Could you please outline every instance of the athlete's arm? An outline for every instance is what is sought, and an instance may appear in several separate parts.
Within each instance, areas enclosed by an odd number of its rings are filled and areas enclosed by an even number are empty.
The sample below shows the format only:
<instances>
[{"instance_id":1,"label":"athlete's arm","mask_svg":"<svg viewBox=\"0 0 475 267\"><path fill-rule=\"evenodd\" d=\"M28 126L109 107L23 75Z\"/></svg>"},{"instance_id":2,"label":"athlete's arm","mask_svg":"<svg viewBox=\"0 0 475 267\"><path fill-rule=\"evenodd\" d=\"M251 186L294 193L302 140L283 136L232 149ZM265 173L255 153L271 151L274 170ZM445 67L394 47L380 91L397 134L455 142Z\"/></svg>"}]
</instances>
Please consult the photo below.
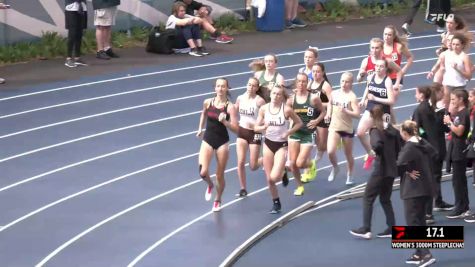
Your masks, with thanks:
<instances>
[{"instance_id":1,"label":"athlete's arm","mask_svg":"<svg viewBox=\"0 0 475 267\"><path fill-rule=\"evenodd\" d=\"M266 107L270 104L265 104L259 108L258 116L256 120L256 122L254 126L254 130L255 132L264 133L268 126L269 125L265 125L264 120L265 111Z\"/></svg>"},{"instance_id":2,"label":"athlete's arm","mask_svg":"<svg viewBox=\"0 0 475 267\"><path fill-rule=\"evenodd\" d=\"M284 113L285 117L293 121L292 126L286 133L283 137L286 138L291 135L293 134L300 129L303 125L303 123L300 118L295 112L294 110L287 106L284 106Z\"/></svg>"},{"instance_id":3,"label":"athlete's arm","mask_svg":"<svg viewBox=\"0 0 475 267\"><path fill-rule=\"evenodd\" d=\"M205 126L206 115L206 111L209 105L210 99L205 99L203 103L203 108L200 117L198 130L196 134L197 137L201 137L203 133L203 130Z\"/></svg>"},{"instance_id":4,"label":"athlete's arm","mask_svg":"<svg viewBox=\"0 0 475 267\"><path fill-rule=\"evenodd\" d=\"M229 103L227 107L227 113L230 114L230 120L228 121L224 119L222 122L226 127L232 131L237 134L238 130L238 126L237 111L235 105L231 103Z\"/></svg>"}]
</instances>

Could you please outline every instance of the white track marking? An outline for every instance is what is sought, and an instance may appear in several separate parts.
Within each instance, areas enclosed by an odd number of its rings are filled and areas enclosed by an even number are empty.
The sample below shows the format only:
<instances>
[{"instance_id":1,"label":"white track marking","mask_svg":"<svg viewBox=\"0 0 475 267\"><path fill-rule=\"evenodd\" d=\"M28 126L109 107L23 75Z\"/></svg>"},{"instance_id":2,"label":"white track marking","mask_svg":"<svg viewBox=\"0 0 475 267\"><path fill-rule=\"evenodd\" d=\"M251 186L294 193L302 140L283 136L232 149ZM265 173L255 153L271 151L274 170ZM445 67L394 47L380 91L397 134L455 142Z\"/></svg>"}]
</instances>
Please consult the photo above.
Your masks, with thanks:
<instances>
[{"instance_id":1,"label":"white track marking","mask_svg":"<svg viewBox=\"0 0 475 267\"><path fill-rule=\"evenodd\" d=\"M104 99L119 96L153 90L180 85L198 82L203 81L211 80L222 77L227 77L238 76L246 74L251 74L251 71L242 72L234 73L199 79L156 86L132 90L125 92L123 92L88 98L47 106L41 107L0 116L0 120L1 119L12 117L45 110L71 105ZM365 55L346 57L323 61L319 61L323 63L328 62L341 61L358 58L363 58L368 56L366 53ZM297 64L289 65L279 67L276 69L283 69L297 67L301 67L302 63ZM185 96L187 97L176 98L169 100L159 101L163 103L176 101L184 99L191 98L190 96ZM441 47L439 46L433 46L431 47L423 47L413 49L410 51L431 49ZM241 87L233 88L233 90L245 88L245 86ZM329 75L340 72L331 72L326 74ZM202 94L198 94L197 96L204 95Z\"/></svg>"},{"instance_id":2,"label":"white track marking","mask_svg":"<svg viewBox=\"0 0 475 267\"><path fill-rule=\"evenodd\" d=\"M136 205L130 207L105 219L91 227L90 227L82 232L61 245L39 262L35 267L41 267L46 263L52 258L70 245L89 233L103 225L133 210L149 203L160 198L165 196L196 183L203 179L199 179L189 183L160 194L136 204ZM148 249L145 251L150 251L157 247L163 243L174 235L198 221L212 213L213 212L207 212L199 217L177 229L158 241ZM242 199L236 199L222 206L224 208L235 203ZM249 194L249 196L261 192L267 188L267 186ZM237 167L232 168L225 171L226 172L235 171ZM322 170L331 167L330 165L323 167L317 170ZM364 157L364 155L362 155L354 158L357 159ZM337 164L342 164L347 161L342 161ZM144 254L142 253L144 257L148 253ZM0 232L4 230L0 229Z\"/></svg>"},{"instance_id":3,"label":"white track marking","mask_svg":"<svg viewBox=\"0 0 475 267\"><path fill-rule=\"evenodd\" d=\"M234 60L205 64L201 65L184 67L168 70L146 73L115 78L97 81L93 82L83 83L75 85L67 86L40 91L31 93L23 94L2 98L0 98L0 102L3 101L34 95L65 90L75 88L110 82L142 77L160 74L173 72L200 68L207 67L212 67L220 65L248 61L261 58L263 57L252 57L250 58L246 58ZM330 47L321 48L320 51L332 50L359 46L368 45L368 42L346 45ZM435 37L439 37L439 34L433 34L427 35L414 37L410 37L411 40L416 39L428 38ZM281 56L292 55L305 52L301 49L300 51L277 54L277 56Z\"/></svg>"},{"instance_id":4,"label":"white track marking","mask_svg":"<svg viewBox=\"0 0 475 267\"><path fill-rule=\"evenodd\" d=\"M47 128L65 124L82 120L97 117L104 115L111 114L116 112L120 112L126 110L131 110L137 107L131 107L127 108L91 115L58 122L40 126L2 135L0 137L2 139L22 134ZM341 73L349 71L356 71L360 69L358 68L356 69L350 69L341 71L331 72L327 73L327 75L332 75ZM416 63L434 60L437 58L427 58L425 59L415 60L414 63ZM419 72L417 73L413 73L405 75L404 77L408 77L423 74L428 72ZM158 105L159 104L170 102L176 100L165 100L163 101L159 101ZM236 90L246 88L244 87L239 87L230 90ZM194 96L188 96L186 97L178 98L181 99L190 98ZM148 103L150 104L140 105L141 106L145 106L152 105L155 103ZM212 92L205 94L213 94ZM200 94L197 96L201 96L204 94ZM286 81L291 80L291 78ZM468 55L472 55L472 53ZM358 83L353 83L356 84Z\"/></svg>"}]
</instances>

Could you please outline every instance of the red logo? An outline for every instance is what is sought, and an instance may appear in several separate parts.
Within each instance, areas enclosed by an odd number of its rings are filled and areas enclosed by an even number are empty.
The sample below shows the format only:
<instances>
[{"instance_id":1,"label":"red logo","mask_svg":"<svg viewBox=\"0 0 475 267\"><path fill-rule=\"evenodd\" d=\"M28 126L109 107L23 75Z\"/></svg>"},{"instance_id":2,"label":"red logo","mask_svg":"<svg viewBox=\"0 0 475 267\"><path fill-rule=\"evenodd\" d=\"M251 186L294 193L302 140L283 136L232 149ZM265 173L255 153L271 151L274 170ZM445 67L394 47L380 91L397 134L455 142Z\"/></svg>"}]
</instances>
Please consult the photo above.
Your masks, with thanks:
<instances>
[{"instance_id":1,"label":"red logo","mask_svg":"<svg viewBox=\"0 0 475 267\"><path fill-rule=\"evenodd\" d=\"M397 233L395 237L397 239L401 239L404 235L405 237L405 233L406 227L404 226L395 226L394 225L393 230L397 231Z\"/></svg>"}]
</instances>

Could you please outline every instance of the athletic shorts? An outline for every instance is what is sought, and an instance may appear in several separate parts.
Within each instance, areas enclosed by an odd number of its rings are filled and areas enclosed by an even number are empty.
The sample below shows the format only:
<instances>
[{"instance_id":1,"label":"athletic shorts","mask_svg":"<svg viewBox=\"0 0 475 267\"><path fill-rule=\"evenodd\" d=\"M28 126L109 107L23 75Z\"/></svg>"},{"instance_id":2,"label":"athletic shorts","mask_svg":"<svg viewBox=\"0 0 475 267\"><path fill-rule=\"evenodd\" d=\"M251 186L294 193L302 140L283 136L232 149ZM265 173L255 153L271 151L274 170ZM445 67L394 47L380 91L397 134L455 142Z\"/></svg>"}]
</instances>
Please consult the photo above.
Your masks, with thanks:
<instances>
[{"instance_id":1,"label":"athletic shorts","mask_svg":"<svg viewBox=\"0 0 475 267\"><path fill-rule=\"evenodd\" d=\"M252 130L244 128L240 126L239 127L237 136L240 138L244 139L249 144L254 144L261 145L262 141L262 135L261 133L257 133Z\"/></svg>"},{"instance_id":2,"label":"athletic shorts","mask_svg":"<svg viewBox=\"0 0 475 267\"><path fill-rule=\"evenodd\" d=\"M337 131L335 132L339 134L341 138L352 138L354 137L354 133L350 133L343 131Z\"/></svg>"},{"instance_id":3,"label":"athletic shorts","mask_svg":"<svg viewBox=\"0 0 475 267\"><path fill-rule=\"evenodd\" d=\"M102 9L98 9L94 11L94 25L97 26L111 26L115 25L116 16L117 12L117 6L113 6L115 7L111 7Z\"/></svg>"},{"instance_id":4,"label":"athletic shorts","mask_svg":"<svg viewBox=\"0 0 475 267\"><path fill-rule=\"evenodd\" d=\"M390 106L386 105L383 105L383 111L384 109L383 117L383 121L388 123L391 122ZM367 107L362 116L362 118L371 118L370 111L376 104L374 104L372 105Z\"/></svg>"},{"instance_id":5,"label":"athletic shorts","mask_svg":"<svg viewBox=\"0 0 475 267\"><path fill-rule=\"evenodd\" d=\"M287 141L281 142L275 142L271 140L267 139L265 139L264 143L274 154L281 148L289 146Z\"/></svg>"},{"instance_id":6,"label":"athletic shorts","mask_svg":"<svg viewBox=\"0 0 475 267\"><path fill-rule=\"evenodd\" d=\"M289 141L296 141L301 143L299 144L304 144L313 145L313 142L312 133L301 132L300 130L293 134L289 137Z\"/></svg>"}]
</instances>

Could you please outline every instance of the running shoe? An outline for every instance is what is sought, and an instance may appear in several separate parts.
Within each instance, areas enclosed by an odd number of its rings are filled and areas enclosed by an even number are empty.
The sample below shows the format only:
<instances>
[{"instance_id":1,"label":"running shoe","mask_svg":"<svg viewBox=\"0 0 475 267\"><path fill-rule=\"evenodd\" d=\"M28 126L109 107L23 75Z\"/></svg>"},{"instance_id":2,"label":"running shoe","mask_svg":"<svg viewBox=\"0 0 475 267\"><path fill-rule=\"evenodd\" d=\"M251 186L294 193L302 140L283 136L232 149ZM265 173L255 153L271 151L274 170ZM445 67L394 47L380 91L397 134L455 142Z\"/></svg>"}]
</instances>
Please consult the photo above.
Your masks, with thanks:
<instances>
[{"instance_id":1,"label":"running shoe","mask_svg":"<svg viewBox=\"0 0 475 267\"><path fill-rule=\"evenodd\" d=\"M307 183L311 181L315 180L317 172L316 165L316 161L312 159L310 168L307 168L305 172L303 173L301 177L301 181L304 183Z\"/></svg>"},{"instance_id":2,"label":"running shoe","mask_svg":"<svg viewBox=\"0 0 475 267\"><path fill-rule=\"evenodd\" d=\"M452 211L451 213L446 216L446 218L451 219L464 219L462 218L466 217L466 213L464 212Z\"/></svg>"},{"instance_id":3,"label":"running shoe","mask_svg":"<svg viewBox=\"0 0 475 267\"><path fill-rule=\"evenodd\" d=\"M285 22L285 26L287 29L291 29L295 28L295 25L290 21L286 20Z\"/></svg>"},{"instance_id":4,"label":"running shoe","mask_svg":"<svg viewBox=\"0 0 475 267\"><path fill-rule=\"evenodd\" d=\"M387 229L382 232L377 234L377 237L380 238L391 238L392 236L392 229L393 228L389 227Z\"/></svg>"},{"instance_id":5,"label":"running shoe","mask_svg":"<svg viewBox=\"0 0 475 267\"><path fill-rule=\"evenodd\" d=\"M87 63L85 63L82 59L78 58L74 60L74 64L77 66L88 66Z\"/></svg>"},{"instance_id":6,"label":"running shoe","mask_svg":"<svg viewBox=\"0 0 475 267\"><path fill-rule=\"evenodd\" d=\"M367 229L363 227L357 229L353 229L349 231L350 233L351 234L356 237L361 238L368 240L371 239L372 235L372 233Z\"/></svg>"},{"instance_id":7,"label":"running shoe","mask_svg":"<svg viewBox=\"0 0 475 267\"><path fill-rule=\"evenodd\" d=\"M369 153L366 157L366 159L364 163L363 168L366 170L370 170L370 169L372 166L373 160L374 162L375 156L373 155L369 155Z\"/></svg>"},{"instance_id":8,"label":"running shoe","mask_svg":"<svg viewBox=\"0 0 475 267\"><path fill-rule=\"evenodd\" d=\"M219 212L221 209L221 201L214 201L212 209L213 212Z\"/></svg>"},{"instance_id":9,"label":"running shoe","mask_svg":"<svg viewBox=\"0 0 475 267\"><path fill-rule=\"evenodd\" d=\"M117 54L113 52L112 48L108 48L110 49L105 50L105 53L111 58L119 58L119 54L118 56Z\"/></svg>"},{"instance_id":10,"label":"running shoe","mask_svg":"<svg viewBox=\"0 0 475 267\"><path fill-rule=\"evenodd\" d=\"M111 57L103 50L101 50L96 53L96 58L103 60L110 60Z\"/></svg>"},{"instance_id":11,"label":"running shoe","mask_svg":"<svg viewBox=\"0 0 475 267\"><path fill-rule=\"evenodd\" d=\"M296 18L291 21L291 25L292 24L294 28L302 28L307 27L307 24L306 24L300 19L296 17Z\"/></svg>"},{"instance_id":12,"label":"running shoe","mask_svg":"<svg viewBox=\"0 0 475 267\"><path fill-rule=\"evenodd\" d=\"M234 196L241 198L246 197L248 193L247 193L246 189L242 189Z\"/></svg>"},{"instance_id":13,"label":"running shoe","mask_svg":"<svg viewBox=\"0 0 475 267\"><path fill-rule=\"evenodd\" d=\"M289 183L288 175L286 170L285 169L284 174L282 178L282 183L283 187L287 187Z\"/></svg>"},{"instance_id":14,"label":"running shoe","mask_svg":"<svg viewBox=\"0 0 475 267\"><path fill-rule=\"evenodd\" d=\"M339 171L339 167L337 166L338 167L333 167L331 172L328 178L328 181L331 182L333 181L335 177L338 173Z\"/></svg>"},{"instance_id":15,"label":"running shoe","mask_svg":"<svg viewBox=\"0 0 475 267\"><path fill-rule=\"evenodd\" d=\"M198 52L202 54L203 55L208 55L211 53L203 46L199 47L197 47Z\"/></svg>"},{"instance_id":16,"label":"running shoe","mask_svg":"<svg viewBox=\"0 0 475 267\"><path fill-rule=\"evenodd\" d=\"M418 267L425 267L433 264L437 260L430 254L426 254L428 255L423 256L421 260L418 265Z\"/></svg>"},{"instance_id":17,"label":"running shoe","mask_svg":"<svg viewBox=\"0 0 475 267\"><path fill-rule=\"evenodd\" d=\"M454 205L446 203L447 202L443 202L439 204L434 206L433 211L450 211L454 209Z\"/></svg>"},{"instance_id":18,"label":"running shoe","mask_svg":"<svg viewBox=\"0 0 475 267\"><path fill-rule=\"evenodd\" d=\"M353 177L352 177L349 175L347 175L346 185L353 185L354 184L354 180Z\"/></svg>"},{"instance_id":19,"label":"running shoe","mask_svg":"<svg viewBox=\"0 0 475 267\"><path fill-rule=\"evenodd\" d=\"M473 215L466 216L464 219L465 222L471 223L475 223L475 214L471 214Z\"/></svg>"},{"instance_id":20,"label":"running shoe","mask_svg":"<svg viewBox=\"0 0 475 267\"><path fill-rule=\"evenodd\" d=\"M304 193L304 186L302 185L303 186L298 186L294 191L294 195L297 196L302 196Z\"/></svg>"},{"instance_id":21,"label":"running shoe","mask_svg":"<svg viewBox=\"0 0 475 267\"><path fill-rule=\"evenodd\" d=\"M203 54L199 52L197 48L195 47L196 48L192 48L190 52L187 54L198 57L202 57L203 55Z\"/></svg>"},{"instance_id":22,"label":"running shoe","mask_svg":"<svg viewBox=\"0 0 475 267\"><path fill-rule=\"evenodd\" d=\"M74 63L73 59L69 58L67 59L66 60L64 65L67 67L72 68L76 67L78 66Z\"/></svg>"},{"instance_id":23,"label":"running shoe","mask_svg":"<svg viewBox=\"0 0 475 267\"><path fill-rule=\"evenodd\" d=\"M215 42L224 44L231 43L234 39L234 38L224 34L221 34L220 36L216 38Z\"/></svg>"},{"instance_id":24,"label":"running shoe","mask_svg":"<svg viewBox=\"0 0 475 267\"><path fill-rule=\"evenodd\" d=\"M210 201L212 196L213 186L208 186L205 193L205 199L206 201Z\"/></svg>"},{"instance_id":25,"label":"running shoe","mask_svg":"<svg viewBox=\"0 0 475 267\"><path fill-rule=\"evenodd\" d=\"M404 33L408 36L412 35L412 32L411 32L408 24L406 23L405 23L400 27L402 28Z\"/></svg>"},{"instance_id":26,"label":"running shoe","mask_svg":"<svg viewBox=\"0 0 475 267\"><path fill-rule=\"evenodd\" d=\"M272 209L268 212L271 214L277 214L281 212L281 206L280 202L274 202L273 205Z\"/></svg>"},{"instance_id":27,"label":"running shoe","mask_svg":"<svg viewBox=\"0 0 475 267\"><path fill-rule=\"evenodd\" d=\"M433 224L435 223L434 216L431 214L426 214L425 216L425 220L427 225Z\"/></svg>"},{"instance_id":28,"label":"running shoe","mask_svg":"<svg viewBox=\"0 0 475 267\"><path fill-rule=\"evenodd\" d=\"M408 259L405 260L406 264L416 264L416 265L420 263L421 261L421 257L419 255L415 254L411 255Z\"/></svg>"}]
</instances>

